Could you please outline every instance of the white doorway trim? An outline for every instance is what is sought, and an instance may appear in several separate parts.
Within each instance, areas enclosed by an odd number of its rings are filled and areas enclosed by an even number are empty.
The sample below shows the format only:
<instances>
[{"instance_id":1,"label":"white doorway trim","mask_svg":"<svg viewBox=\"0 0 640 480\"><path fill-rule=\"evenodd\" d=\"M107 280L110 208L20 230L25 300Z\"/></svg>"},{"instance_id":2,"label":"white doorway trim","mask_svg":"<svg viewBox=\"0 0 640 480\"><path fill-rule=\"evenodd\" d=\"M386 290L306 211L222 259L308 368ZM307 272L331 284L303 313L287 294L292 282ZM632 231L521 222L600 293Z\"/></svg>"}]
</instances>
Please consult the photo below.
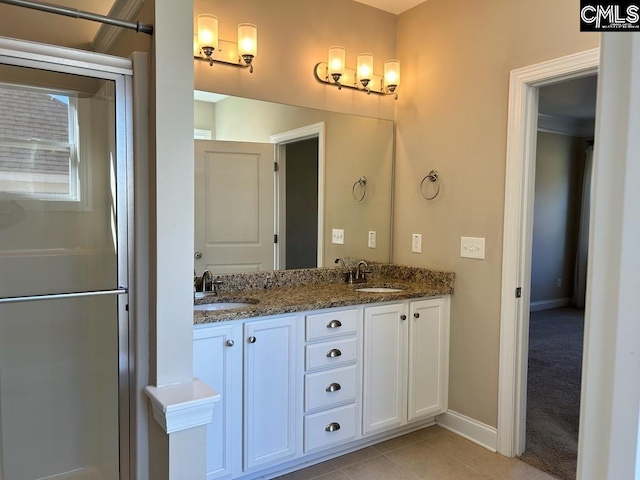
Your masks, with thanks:
<instances>
[{"instance_id":1,"label":"white doorway trim","mask_svg":"<svg viewBox=\"0 0 640 480\"><path fill-rule=\"evenodd\" d=\"M325 194L325 122L320 122L296 129L272 135L269 138L270 143L276 144L276 161L280 160L282 153L281 146L291 143L312 138L318 138L318 218L317 259L317 267L323 266L324 239L324 216ZM276 203L275 214L275 231L282 232L280 222L281 216L277 201ZM275 252L275 269L281 268L280 263L282 243L280 246L276 245ZM278 199L281 189L278 181L279 177L275 177L275 197Z\"/></svg>"},{"instance_id":2,"label":"white doorway trim","mask_svg":"<svg viewBox=\"0 0 640 480\"><path fill-rule=\"evenodd\" d=\"M538 87L595 74L598 70L600 52L598 48L511 71L510 80L507 141L501 302L498 411L498 425L497 452L510 457L520 455L525 447L526 394L528 349L528 313L530 297L531 262L537 119L538 111ZM516 288L521 288L521 298L516 298Z\"/></svg>"}]
</instances>

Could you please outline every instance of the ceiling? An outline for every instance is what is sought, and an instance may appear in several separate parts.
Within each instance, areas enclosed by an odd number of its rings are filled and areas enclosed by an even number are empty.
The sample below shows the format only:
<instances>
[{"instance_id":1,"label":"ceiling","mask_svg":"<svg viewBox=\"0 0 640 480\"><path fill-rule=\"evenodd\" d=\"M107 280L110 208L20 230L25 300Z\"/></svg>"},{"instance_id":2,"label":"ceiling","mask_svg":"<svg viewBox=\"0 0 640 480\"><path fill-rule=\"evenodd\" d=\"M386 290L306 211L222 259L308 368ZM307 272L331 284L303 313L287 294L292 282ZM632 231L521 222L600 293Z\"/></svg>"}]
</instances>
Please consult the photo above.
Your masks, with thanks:
<instances>
[{"instance_id":1,"label":"ceiling","mask_svg":"<svg viewBox=\"0 0 640 480\"><path fill-rule=\"evenodd\" d=\"M398 15L415 6L419 4L424 2L426 0L354 0L360 3L366 4L379 9Z\"/></svg>"}]
</instances>

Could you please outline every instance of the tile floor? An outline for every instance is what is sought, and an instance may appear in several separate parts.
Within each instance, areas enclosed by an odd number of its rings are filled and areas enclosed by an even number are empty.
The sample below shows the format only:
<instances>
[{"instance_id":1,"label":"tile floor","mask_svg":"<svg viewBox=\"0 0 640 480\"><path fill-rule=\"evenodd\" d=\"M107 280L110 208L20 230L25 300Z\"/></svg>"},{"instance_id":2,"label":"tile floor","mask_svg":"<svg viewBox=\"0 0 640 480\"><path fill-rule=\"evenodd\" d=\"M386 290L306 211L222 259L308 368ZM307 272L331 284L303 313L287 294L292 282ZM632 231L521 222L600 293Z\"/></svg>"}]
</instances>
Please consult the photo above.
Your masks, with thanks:
<instances>
[{"instance_id":1,"label":"tile floor","mask_svg":"<svg viewBox=\"0 0 640 480\"><path fill-rule=\"evenodd\" d=\"M410 480L418 479L439 480L550 480L554 478L517 459L510 459L494 453L440 427L432 426L331 460L278 477L277 480Z\"/></svg>"}]
</instances>

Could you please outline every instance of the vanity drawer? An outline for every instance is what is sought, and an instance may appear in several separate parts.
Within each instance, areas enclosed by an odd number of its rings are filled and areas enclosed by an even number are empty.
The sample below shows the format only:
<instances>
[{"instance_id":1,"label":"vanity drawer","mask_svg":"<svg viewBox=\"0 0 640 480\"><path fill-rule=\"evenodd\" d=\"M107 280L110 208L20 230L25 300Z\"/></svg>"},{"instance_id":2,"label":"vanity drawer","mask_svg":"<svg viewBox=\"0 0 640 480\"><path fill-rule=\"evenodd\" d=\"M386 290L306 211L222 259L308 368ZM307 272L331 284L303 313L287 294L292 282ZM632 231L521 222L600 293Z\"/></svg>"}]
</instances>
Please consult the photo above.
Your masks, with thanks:
<instances>
[{"instance_id":1,"label":"vanity drawer","mask_svg":"<svg viewBox=\"0 0 640 480\"><path fill-rule=\"evenodd\" d=\"M345 310L325 313L306 315L306 340L308 341L336 336L355 333L357 329L357 309Z\"/></svg>"},{"instance_id":2,"label":"vanity drawer","mask_svg":"<svg viewBox=\"0 0 640 480\"><path fill-rule=\"evenodd\" d=\"M356 435L356 411L355 404L350 404L345 406L306 416L304 420L304 449L305 453L354 439Z\"/></svg>"},{"instance_id":3,"label":"vanity drawer","mask_svg":"<svg viewBox=\"0 0 640 480\"><path fill-rule=\"evenodd\" d=\"M340 368L305 375L305 388L304 392L305 404L305 412L321 408L326 408L341 403L351 401L355 401L356 393L356 365Z\"/></svg>"},{"instance_id":4,"label":"vanity drawer","mask_svg":"<svg viewBox=\"0 0 640 480\"><path fill-rule=\"evenodd\" d=\"M356 361L357 346L356 337L339 340L335 340L318 344L308 345L305 347L306 357L306 369L309 370L329 366L338 366Z\"/></svg>"}]
</instances>

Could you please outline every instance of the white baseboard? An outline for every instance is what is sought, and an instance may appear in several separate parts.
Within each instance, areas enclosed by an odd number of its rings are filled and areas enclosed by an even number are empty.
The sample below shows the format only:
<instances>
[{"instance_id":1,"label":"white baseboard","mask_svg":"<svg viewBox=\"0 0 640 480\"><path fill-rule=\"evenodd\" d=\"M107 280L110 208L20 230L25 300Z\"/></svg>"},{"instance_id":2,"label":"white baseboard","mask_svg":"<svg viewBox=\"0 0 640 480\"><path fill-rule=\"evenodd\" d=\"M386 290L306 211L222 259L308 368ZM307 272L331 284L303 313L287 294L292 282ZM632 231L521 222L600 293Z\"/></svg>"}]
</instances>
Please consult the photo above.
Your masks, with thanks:
<instances>
[{"instance_id":1,"label":"white baseboard","mask_svg":"<svg viewBox=\"0 0 640 480\"><path fill-rule=\"evenodd\" d=\"M442 427L455 433L494 452L497 452L497 429L455 412L450 410L436 417L436 423Z\"/></svg>"},{"instance_id":2,"label":"white baseboard","mask_svg":"<svg viewBox=\"0 0 640 480\"><path fill-rule=\"evenodd\" d=\"M571 305L572 298L562 298L558 299L548 300L543 301L533 302L530 303L530 311L532 312L563 307Z\"/></svg>"}]
</instances>

